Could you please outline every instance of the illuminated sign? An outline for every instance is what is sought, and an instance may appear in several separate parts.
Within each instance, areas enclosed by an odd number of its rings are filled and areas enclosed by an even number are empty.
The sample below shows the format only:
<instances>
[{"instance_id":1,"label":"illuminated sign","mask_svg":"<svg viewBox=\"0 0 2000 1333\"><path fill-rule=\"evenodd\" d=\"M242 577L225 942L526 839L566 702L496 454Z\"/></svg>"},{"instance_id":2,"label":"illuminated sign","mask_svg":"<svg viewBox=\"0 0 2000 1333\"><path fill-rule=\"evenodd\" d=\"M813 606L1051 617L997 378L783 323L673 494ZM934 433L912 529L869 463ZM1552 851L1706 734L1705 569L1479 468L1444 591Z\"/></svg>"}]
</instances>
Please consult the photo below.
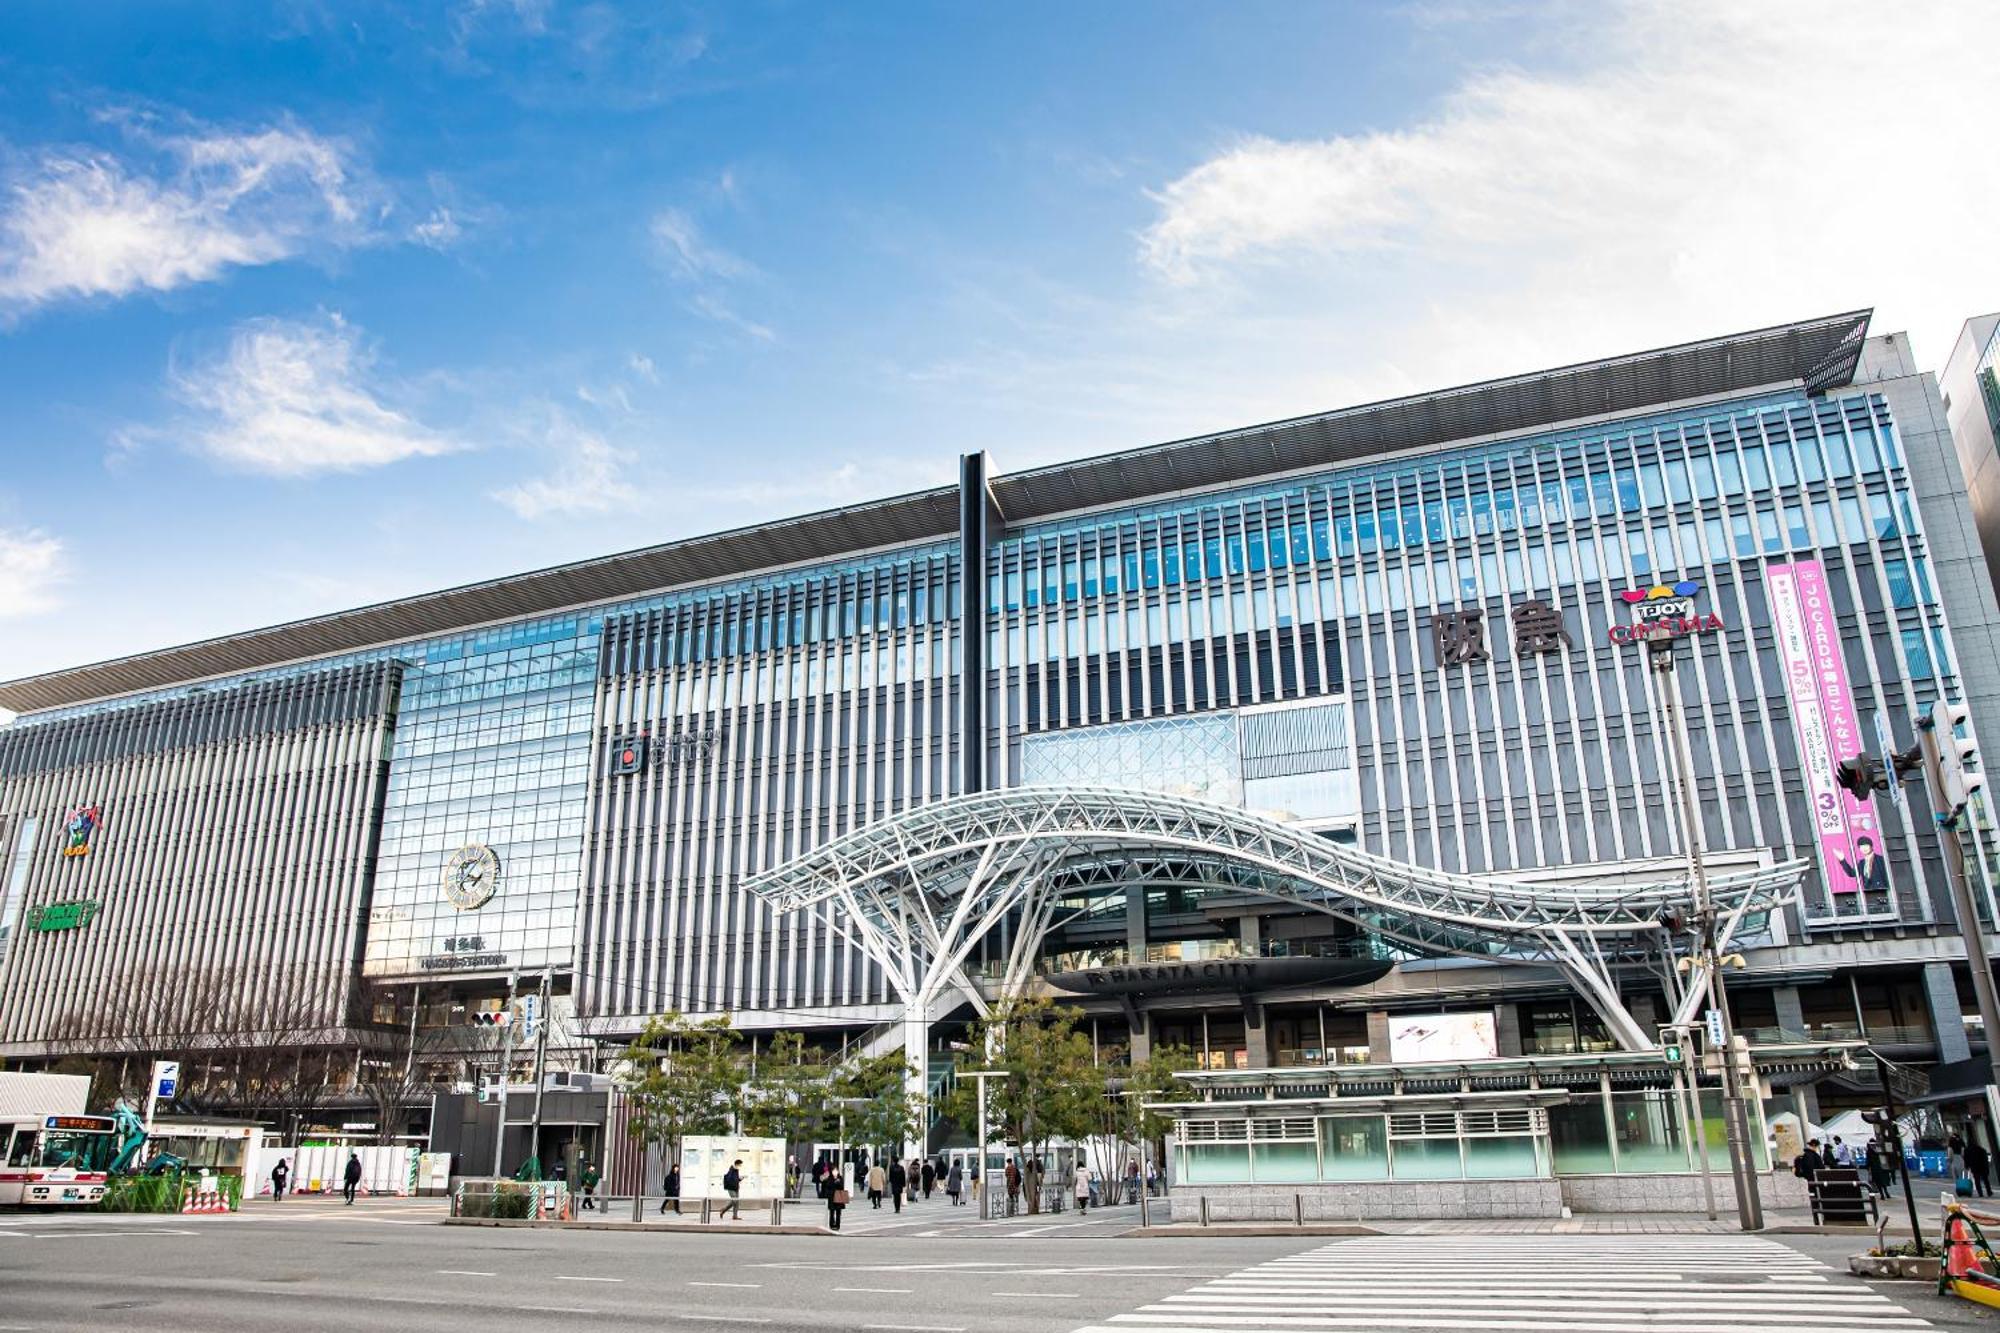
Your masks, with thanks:
<instances>
[{"instance_id":1,"label":"illuminated sign","mask_svg":"<svg viewBox=\"0 0 2000 1333\"><path fill-rule=\"evenodd\" d=\"M51 932L75 929L88 925L98 911L99 903L93 900L72 900L49 904L39 909L33 920L33 929L43 932Z\"/></svg>"},{"instance_id":2,"label":"illuminated sign","mask_svg":"<svg viewBox=\"0 0 2000 1333\"><path fill-rule=\"evenodd\" d=\"M1663 636L1676 637L1722 630L1726 627L1720 616L1713 613L1697 613L1694 601L1702 586L1694 580L1683 580L1671 585L1659 585L1625 590L1618 596L1632 609L1633 624L1611 624L1606 635L1611 643L1620 645L1642 642Z\"/></svg>"},{"instance_id":3,"label":"illuminated sign","mask_svg":"<svg viewBox=\"0 0 2000 1333\"><path fill-rule=\"evenodd\" d=\"M73 807L64 815L64 831L65 839L61 854L65 857L78 857L88 855L91 849L91 840L101 820L101 807L94 805Z\"/></svg>"},{"instance_id":4,"label":"illuminated sign","mask_svg":"<svg viewBox=\"0 0 2000 1333\"><path fill-rule=\"evenodd\" d=\"M105 1133L112 1132L114 1125L109 1117L62 1115L53 1115L45 1118L45 1128L51 1130L68 1130Z\"/></svg>"}]
</instances>

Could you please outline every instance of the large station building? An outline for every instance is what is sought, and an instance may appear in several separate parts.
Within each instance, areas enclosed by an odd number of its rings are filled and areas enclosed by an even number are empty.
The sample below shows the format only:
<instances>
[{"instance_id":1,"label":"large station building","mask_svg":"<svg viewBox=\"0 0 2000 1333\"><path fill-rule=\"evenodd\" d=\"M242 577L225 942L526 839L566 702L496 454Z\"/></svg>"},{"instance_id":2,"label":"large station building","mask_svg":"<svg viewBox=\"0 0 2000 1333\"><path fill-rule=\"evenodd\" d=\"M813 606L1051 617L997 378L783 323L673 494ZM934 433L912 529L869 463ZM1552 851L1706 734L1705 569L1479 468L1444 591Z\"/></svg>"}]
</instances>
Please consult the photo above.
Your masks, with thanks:
<instances>
[{"instance_id":1,"label":"large station building","mask_svg":"<svg viewBox=\"0 0 2000 1333\"><path fill-rule=\"evenodd\" d=\"M937 1043L1003 989L1051 990L1081 1007L1101 1049L1182 1044L1210 1071L1605 1053L1649 1043L1685 1005L1644 945L1687 873L1655 680L1629 627L1648 600L1686 604L1680 673L1703 843L1741 913L1731 991L1737 1025L1760 1042L1861 1038L1917 1062L1958 1062L1980 1042L1938 837L1921 800L1853 802L1833 784L1839 758L1909 742L1918 712L1939 698L1969 702L1976 731L2000 736L2000 618L1935 380L1863 310L1018 472L967 455L956 484L4 683L0 737L0 1058L133 1049L162 992L224 984L308 1014L314 1040L361 1049L382 1029L462 1030L469 1077L511 978L550 972L565 1030L578 1041L620 1041L661 1011L728 1014L749 1033L803 1028L828 1044ZM1998 867L1981 854L1970 872L1989 911ZM948 915L911 937L911 911Z\"/></svg>"}]
</instances>

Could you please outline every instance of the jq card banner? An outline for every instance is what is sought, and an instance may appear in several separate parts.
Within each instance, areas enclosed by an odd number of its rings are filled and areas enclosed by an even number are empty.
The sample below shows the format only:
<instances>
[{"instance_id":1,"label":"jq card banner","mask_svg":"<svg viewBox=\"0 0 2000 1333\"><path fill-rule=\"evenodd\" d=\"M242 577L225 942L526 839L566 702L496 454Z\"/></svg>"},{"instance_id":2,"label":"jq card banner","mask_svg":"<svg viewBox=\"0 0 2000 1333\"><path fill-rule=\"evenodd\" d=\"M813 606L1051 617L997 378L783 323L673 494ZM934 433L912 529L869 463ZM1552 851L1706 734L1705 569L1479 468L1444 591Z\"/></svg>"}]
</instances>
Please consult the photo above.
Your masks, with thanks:
<instances>
[{"instance_id":1,"label":"jq card banner","mask_svg":"<svg viewBox=\"0 0 2000 1333\"><path fill-rule=\"evenodd\" d=\"M1835 611L1819 561L1802 561L1768 567L1767 584L1777 648L1785 673L1791 712L1817 835L1825 883L1833 894L1889 889L1888 874L1880 828L1871 802L1860 802L1834 782L1837 764L1862 752L1865 743L1846 674Z\"/></svg>"}]
</instances>

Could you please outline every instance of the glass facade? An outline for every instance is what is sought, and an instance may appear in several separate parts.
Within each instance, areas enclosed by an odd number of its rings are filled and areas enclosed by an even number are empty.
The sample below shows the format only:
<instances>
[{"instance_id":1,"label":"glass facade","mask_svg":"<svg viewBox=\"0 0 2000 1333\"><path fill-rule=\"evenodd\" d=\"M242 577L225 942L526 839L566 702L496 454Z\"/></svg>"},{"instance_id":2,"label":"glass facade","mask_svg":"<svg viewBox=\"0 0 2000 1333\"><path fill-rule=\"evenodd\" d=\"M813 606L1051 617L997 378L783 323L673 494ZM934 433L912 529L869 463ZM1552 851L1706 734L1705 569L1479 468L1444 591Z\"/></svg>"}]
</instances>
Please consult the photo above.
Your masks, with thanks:
<instances>
[{"instance_id":1,"label":"glass facade","mask_svg":"<svg viewBox=\"0 0 2000 1333\"><path fill-rule=\"evenodd\" d=\"M1676 857L1652 673L1611 632L1629 619L1625 592L1687 581L1722 627L1683 643L1679 677L1708 845L1819 859L1771 604L1769 566L1810 560L1822 568L1860 726L1906 737L1921 706L1960 687L1933 561L1889 399L1874 391L1762 393L1199 491L1013 525L986 546L984 588L964 588L956 540L925 540L21 719L18 727L368 661L401 664L361 958L371 978L492 977L550 967L572 976L582 1014L623 1022L661 1010L807 1012L834 1022L890 998L877 968L822 920L774 917L741 886L748 877L856 828L963 789L964 745L983 746L992 784L1111 783L1193 794L1297 818L1391 858L1467 874ZM1388 1120L1304 1124L1296 1136L1212 1143L1209 1161L1277 1181L1307 1170L1424 1177L1520 1172L1535 1153L1566 1162L1670 1160L1684 1149L1675 1107L1639 1096L1531 1133L1402 1133ZM1815 868L1793 930L1934 923L1943 867L1914 807L1879 811L1890 874L1856 892L1832 893ZM1551 1051L1595 1048L1603 1031L1574 1007L1531 1020L1525 1038ZM446 893L447 866L468 849L492 853L491 897L473 907ZM1200 889L1155 888L1159 915L1194 914ZM985 734L965 735L966 689L983 691ZM984 678L966 680L967 631L985 636ZM1208 947L1190 932L1144 940L1148 950ZM645 758L617 772L608 757L637 741ZM1086 939L1106 957L1139 942Z\"/></svg>"},{"instance_id":2,"label":"glass facade","mask_svg":"<svg viewBox=\"0 0 2000 1333\"><path fill-rule=\"evenodd\" d=\"M574 617L535 623L436 648L403 675L363 970L372 977L569 970L574 958L598 655L598 622ZM498 863L491 898L470 909L458 908L443 889L448 861L465 846L490 848Z\"/></svg>"}]
</instances>

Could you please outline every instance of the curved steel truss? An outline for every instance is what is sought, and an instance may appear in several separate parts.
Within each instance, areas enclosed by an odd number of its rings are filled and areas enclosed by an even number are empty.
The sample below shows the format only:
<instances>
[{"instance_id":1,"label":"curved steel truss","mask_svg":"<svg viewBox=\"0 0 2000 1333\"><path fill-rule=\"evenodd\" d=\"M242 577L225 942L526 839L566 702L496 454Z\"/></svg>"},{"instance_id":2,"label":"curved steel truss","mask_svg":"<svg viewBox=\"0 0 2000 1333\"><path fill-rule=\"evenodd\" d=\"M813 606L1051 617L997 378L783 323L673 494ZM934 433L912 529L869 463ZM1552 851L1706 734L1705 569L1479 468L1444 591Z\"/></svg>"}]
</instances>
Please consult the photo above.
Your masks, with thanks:
<instances>
[{"instance_id":1,"label":"curved steel truss","mask_svg":"<svg viewBox=\"0 0 2000 1333\"><path fill-rule=\"evenodd\" d=\"M1045 786L971 794L916 808L855 831L748 880L748 887L781 913L815 908L885 970L912 1024L927 1025L939 1000L962 996L982 1005L964 967L979 943L1006 928L1008 963L1003 989L1025 983L1048 930L1114 888L1144 882L1200 882L1282 901L1340 916L1417 951L1555 965L1575 983L1630 1050L1655 1044L1619 1001L1613 965L1661 959L1670 944L1663 920L1691 904L1686 876L1625 885L1537 884L1436 871L1374 855L1245 810L1171 795L1112 787ZM1710 888L1728 932L1794 899L1806 868L1801 860L1710 878Z\"/></svg>"}]
</instances>

